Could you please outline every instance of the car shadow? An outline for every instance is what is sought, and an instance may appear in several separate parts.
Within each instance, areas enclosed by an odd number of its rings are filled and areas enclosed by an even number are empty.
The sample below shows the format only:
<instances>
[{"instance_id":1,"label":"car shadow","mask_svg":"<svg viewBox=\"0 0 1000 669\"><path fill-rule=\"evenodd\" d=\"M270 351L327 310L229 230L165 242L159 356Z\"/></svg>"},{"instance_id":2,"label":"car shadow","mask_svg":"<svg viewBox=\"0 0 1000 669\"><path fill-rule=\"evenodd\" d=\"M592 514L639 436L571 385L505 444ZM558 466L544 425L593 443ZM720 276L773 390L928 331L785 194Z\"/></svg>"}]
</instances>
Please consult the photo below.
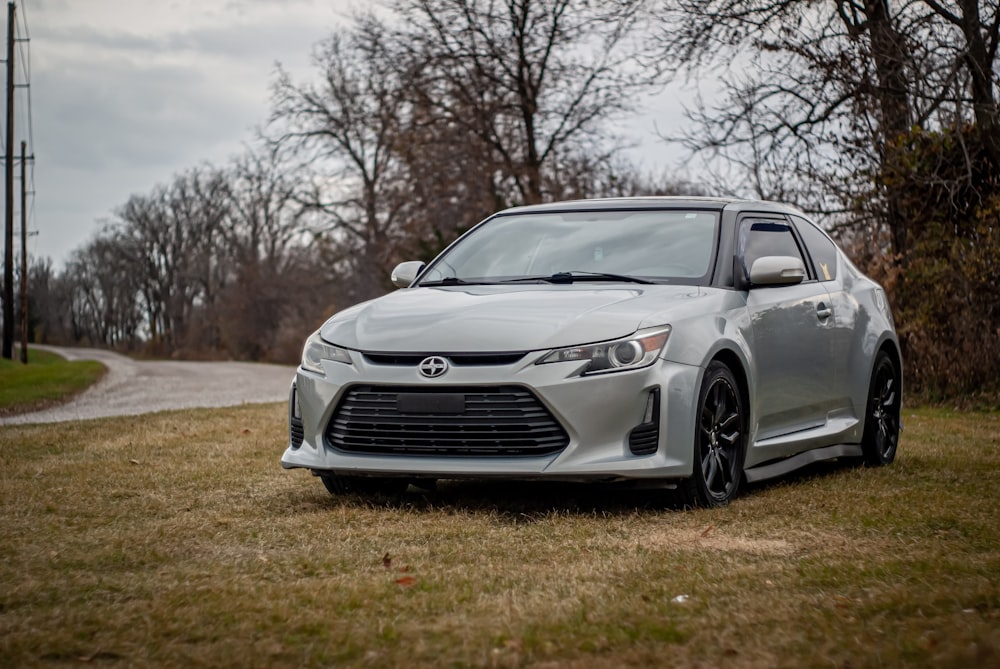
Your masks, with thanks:
<instances>
[{"instance_id":1,"label":"car shadow","mask_svg":"<svg viewBox=\"0 0 1000 669\"><path fill-rule=\"evenodd\" d=\"M459 480L440 480L431 490L412 485L401 495L372 495L348 494L336 496L328 495L320 484L316 494L326 499L318 503L328 508L402 509L414 511L484 514L515 524L529 524L544 519L552 514L622 516L645 512L673 511L682 508L671 491L659 489L637 489L611 484L463 479ZM299 499L300 508L315 508L318 499Z\"/></svg>"},{"instance_id":2,"label":"car shadow","mask_svg":"<svg viewBox=\"0 0 1000 669\"><path fill-rule=\"evenodd\" d=\"M840 476L856 470L864 466L859 458L840 458L838 459L816 462L778 477L744 485L740 493L740 497L750 496L774 488L798 485L806 485L809 481Z\"/></svg>"},{"instance_id":3,"label":"car shadow","mask_svg":"<svg viewBox=\"0 0 1000 669\"><path fill-rule=\"evenodd\" d=\"M410 485L404 493L393 495L353 493L335 496L328 494L317 479L315 489L297 491L294 499L284 499L286 505L301 512L340 508L403 510L421 512L441 511L490 515L514 524L527 524L545 519L554 513L587 516L599 515L611 517L648 513L671 512L688 510L672 489L643 488L613 483L587 483L544 481L518 481L482 479L439 480L431 489ZM746 485L732 504L740 504L741 500L774 488L807 484L810 480L837 476L857 469L861 463L848 459L815 463L780 477Z\"/></svg>"}]
</instances>

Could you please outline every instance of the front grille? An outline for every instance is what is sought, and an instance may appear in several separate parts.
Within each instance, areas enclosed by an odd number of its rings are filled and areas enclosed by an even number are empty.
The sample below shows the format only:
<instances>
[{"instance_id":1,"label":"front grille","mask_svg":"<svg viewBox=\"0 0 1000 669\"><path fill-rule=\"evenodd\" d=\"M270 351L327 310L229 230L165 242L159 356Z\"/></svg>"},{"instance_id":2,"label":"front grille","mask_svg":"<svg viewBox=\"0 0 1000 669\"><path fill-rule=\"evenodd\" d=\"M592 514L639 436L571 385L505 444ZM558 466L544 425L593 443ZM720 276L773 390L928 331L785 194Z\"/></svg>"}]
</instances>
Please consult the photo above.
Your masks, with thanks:
<instances>
[{"instance_id":1,"label":"front grille","mask_svg":"<svg viewBox=\"0 0 1000 669\"><path fill-rule=\"evenodd\" d=\"M410 387L354 386L345 393L327 428L326 437L331 446L349 452L375 454L502 457L547 455L561 451L569 443L568 435L551 414L529 390L516 386L468 387ZM430 402L424 410L404 412L398 406L402 394L408 399L421 392L438 397L445 394L459 396L457 410L436 411ZM414 402L403 402L409 407Z\"/></svg>"},{"instance_id":2,"label":"front grille","mask_svg":"<svg viewBox=\"0 0 1000 669\"><path fill-rule=\"evenodd\" d=\"M514 364L525 356L527 352L477 353L448 353L444 354L426 353L388 353L368 352L363 355L369 362L379 365L408 366L416 367L423 360L432 355L439 355L447 359L452 364L458 366L497 366Z\"/></svg>"}]
</instances>

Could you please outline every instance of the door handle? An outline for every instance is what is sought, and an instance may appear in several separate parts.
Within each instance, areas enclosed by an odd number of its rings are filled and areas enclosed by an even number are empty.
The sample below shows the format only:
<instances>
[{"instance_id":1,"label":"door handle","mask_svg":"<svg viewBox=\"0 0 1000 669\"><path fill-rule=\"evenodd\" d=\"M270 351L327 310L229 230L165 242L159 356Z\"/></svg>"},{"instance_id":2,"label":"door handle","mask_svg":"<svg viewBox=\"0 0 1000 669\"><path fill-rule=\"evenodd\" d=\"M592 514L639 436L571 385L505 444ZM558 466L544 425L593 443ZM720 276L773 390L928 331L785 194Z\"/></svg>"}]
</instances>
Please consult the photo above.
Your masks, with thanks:
<instances>
[{"instance_id":1,"label":"door handle","mask_svg":"<svg viewBox=\"0 0 1000 669\"><path fill-rule=\"evenodd\" d=\"M825 303L820 302L817 306L817 315L819 319L824 320L830 317L833 313L832 309L826 306Z\"/></svg>"}]
</instances>

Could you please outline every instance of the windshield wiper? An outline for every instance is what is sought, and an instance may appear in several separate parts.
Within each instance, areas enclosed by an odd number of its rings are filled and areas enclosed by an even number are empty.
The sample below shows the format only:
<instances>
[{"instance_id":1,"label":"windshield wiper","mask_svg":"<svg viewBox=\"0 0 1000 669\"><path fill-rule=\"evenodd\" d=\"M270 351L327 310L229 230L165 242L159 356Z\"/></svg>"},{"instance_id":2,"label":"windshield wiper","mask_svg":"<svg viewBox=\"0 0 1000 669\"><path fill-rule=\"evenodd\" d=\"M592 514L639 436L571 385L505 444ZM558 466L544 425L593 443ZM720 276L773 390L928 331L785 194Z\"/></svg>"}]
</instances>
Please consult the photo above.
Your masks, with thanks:
<instances>
[{"instance_id":1,"label":"windshield wiper","mask_svg":"<svg viewBox=\"0 0 1000 669\"><path fill-rule=\"evenodd\" d=\"M449 276L440 280L430 281L423 281L418 284L418 287L434 287L441 286L464 285L488 285L493 282L472 281L468 281L455 276Z\"/></svg>"},{"instance_id":2,"label":"windshield wiper","mask_svg":"<svg viewBox=\"0 0 1000 669\"><path fill-rule=\"evenodd\" d=\"M558 284L570 284L579 281L616 281L650 285L656 282L633 276L610 273L569 270L554 273L550 275L528 276L505 280L501 283L535 282L541 281Z\"/></svg>"},{"instance_id":3,"label":"windshield wiper","mask_svg":"<svg viewBox=\"0 0 1000 669\"><path fill-rule=\"evenodd\" d=\"M571 271L558 272L549 277L550 281L555 283L562 282L572 283L576 281L601 280L618 281L642 284L652 284L655 282L635 276L611 273L570 270Z\"/></svg>"}]
</instances>

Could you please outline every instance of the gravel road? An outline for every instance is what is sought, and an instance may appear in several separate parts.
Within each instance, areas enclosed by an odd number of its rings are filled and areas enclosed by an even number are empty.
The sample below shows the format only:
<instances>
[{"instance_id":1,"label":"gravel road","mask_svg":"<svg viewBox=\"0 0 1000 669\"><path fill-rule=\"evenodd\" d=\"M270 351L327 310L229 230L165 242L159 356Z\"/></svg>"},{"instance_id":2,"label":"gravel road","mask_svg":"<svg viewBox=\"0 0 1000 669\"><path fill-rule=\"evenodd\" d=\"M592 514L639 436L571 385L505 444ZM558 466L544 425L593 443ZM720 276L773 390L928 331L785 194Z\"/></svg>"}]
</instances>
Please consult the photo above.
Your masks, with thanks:
<instances>
[{"instance_id":1,"label":"gravel road","mask_svg":"<svg viewBox=\"0 0 1000 669\"><path fill-rule=\"evenodd\" d=\"M39 347L55 352L71 360L98 360L109 370L101 380L65 405L35 412L0 418L0 424L47 423L121 415L133 415L171 409L231 406L246 403L260 403L286 400L295 371L295 367L268 364L235 362L139 361L111 352L98 349L49 347Z\"/></svg>"}]
</instances>

